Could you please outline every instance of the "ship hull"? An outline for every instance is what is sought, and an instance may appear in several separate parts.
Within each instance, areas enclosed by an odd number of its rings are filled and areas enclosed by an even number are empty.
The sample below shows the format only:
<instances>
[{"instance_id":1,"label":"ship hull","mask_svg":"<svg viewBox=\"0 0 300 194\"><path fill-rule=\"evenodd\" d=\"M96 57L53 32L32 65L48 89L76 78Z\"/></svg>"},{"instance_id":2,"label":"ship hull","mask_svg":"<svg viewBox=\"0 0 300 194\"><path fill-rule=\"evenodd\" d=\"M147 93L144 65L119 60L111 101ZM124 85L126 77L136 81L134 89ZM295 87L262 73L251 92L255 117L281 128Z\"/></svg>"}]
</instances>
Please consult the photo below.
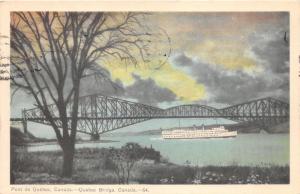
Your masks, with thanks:
<instances>
[{"instance_id":1,"label":"ship hull","mask_svg":"<svg viewBox=\"0 0 300 194\"><path fill-rule=\"evenodd\" d=\"M215 138L225 138L236 137L237 135L237 131L229 131L222 127L223 128L216 128L209 130L181 130L183 129L178 130L166 131L162 131L162 138L167 139L196 139Z\"/></svg>"},{"instance_id":2,"label":"ship hull","mask_svg":"<svg viewBox=\"0 0 300 194\"><path fill-rule=\"evenodd\" d=\"M162 135L163 139L203 139L218 138L233 138L237 136L238 135L232 134L234 135L217 136L203 136L199 137L201 136L197 137L198 136L193 137L177 136L173 137L175 136L168 136Z\"/></svg>"}]
</instances>

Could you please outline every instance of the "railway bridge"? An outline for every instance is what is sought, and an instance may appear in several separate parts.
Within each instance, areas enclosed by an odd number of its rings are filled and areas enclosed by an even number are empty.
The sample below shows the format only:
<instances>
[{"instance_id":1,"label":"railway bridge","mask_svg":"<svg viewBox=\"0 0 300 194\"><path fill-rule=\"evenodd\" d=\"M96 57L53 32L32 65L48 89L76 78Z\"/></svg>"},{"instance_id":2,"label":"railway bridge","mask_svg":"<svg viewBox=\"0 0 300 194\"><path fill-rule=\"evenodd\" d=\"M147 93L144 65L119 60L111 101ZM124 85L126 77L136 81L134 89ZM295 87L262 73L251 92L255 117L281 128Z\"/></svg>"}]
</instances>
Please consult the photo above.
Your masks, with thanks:
<instances>
[{"instance_id":1,"label":"railway bridge","mask_svg":"<svg viewBox=\"0 0 300 194\"><path fill-rule=\"evenodd\" d=\"M89 134L96 139L99 138L100 134L152 119L179 118L223 118L238 122L247 122L253 125L257 125L267 130L272 126L289 121L289 104L285 102L269 97L253 100L223 108L220 109L204 105L194 104L181 105L165 109L125 100L113 97L106 96L99 94L95 94L91 95L85 96L79 98L78 121L77 131L83 133ZM11 122L22 122L23 124L24 130L27 130L27 121L50 125L43 113L39 108L34 108L32 109L27 109L22 111L22 118L11 118ZM57 125L61 126L59 115L55 105L51 103L48 107ZM71 119L71 111L67 111L68 119ZM68 106L68 107L72 107L72 100Z\"/></svg>"}]
</instances>

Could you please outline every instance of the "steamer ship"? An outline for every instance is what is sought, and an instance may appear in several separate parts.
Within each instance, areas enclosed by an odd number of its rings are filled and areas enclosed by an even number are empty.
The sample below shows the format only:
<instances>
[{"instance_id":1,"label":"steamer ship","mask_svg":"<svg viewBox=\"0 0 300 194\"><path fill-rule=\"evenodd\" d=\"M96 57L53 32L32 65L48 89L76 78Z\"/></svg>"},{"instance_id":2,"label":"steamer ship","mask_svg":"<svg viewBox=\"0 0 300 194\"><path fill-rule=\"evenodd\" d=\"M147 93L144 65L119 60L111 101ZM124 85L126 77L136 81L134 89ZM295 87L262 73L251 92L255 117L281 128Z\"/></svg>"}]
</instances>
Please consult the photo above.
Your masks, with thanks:
<instances>
[{"instance_id":1,"label":"steamer ship","mask_svg":"<svg viewBox=\"0 0 300 194\"><path fill-rule=\"evenodd\" d=\"M230 131L226 129L225 128L224 126L209 128L211 129L204 129L204 126L202 126L202 129L200 129L194 126L194 127L181 128L177 128L170 130L163 130L161 133L162 137L165 139L190 139L209 138L219 138L236 137L237 135L237 131Z\"/></svg>"}]
</instances>

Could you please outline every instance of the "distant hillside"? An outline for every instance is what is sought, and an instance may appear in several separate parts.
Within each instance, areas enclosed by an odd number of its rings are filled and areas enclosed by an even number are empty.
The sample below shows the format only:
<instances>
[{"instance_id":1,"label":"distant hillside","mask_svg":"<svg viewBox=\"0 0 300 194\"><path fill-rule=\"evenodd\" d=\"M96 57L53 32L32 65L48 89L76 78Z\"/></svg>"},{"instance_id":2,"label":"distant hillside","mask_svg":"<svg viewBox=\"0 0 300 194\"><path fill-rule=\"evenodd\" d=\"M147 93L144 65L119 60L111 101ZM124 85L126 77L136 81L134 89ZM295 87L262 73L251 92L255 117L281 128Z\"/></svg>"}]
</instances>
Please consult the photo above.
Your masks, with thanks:
<instances>
[{"instance_id":1,"label":"distant hillside","mask_svg":"<svg viewBox=\"0 0 300 194\"><path fill-rule=\"evenodd\" d=\"M274 126L268 129L265 129L253 126L246 123L240 123L229 125L224 125L230 130L237 130L239 134L240 133L258 133L262 130L263 130L269 133L289 133L289 122L287 122L277 125Z\"/></svg>"},{"instance_id":2,"label":"distant hillside","mask_svg":"<svg viewBox=\"0 0 300 194\"><path fill-rule=\"evenodd\" d=\"M13 127L11 127L11 137L10 135L11 140L11 144L19 146L24 145L28 143L46 142L51 142L56 140L51 139L41 138L36 137L28 131L27 134L23 133L20 129Z\"/></svg>"},{"instance_id":3,"label":"distant hillside","mask_svg":"<svg viewBox=\"0 0 300 194\"><path fill-rule=\"evenodd\" d=\"M240 123L242 124L236 123L238 124L230 124L224 125L225 127L226 128L230 130L237 130L239 134L240 133L260 133L261 129L258 127L250 125L245 123ZM139 132L118 132L102 134L105 136L135 136L154 135L160 135L162 130L172 130L172 128L168 129L156 129ZM289 124L287 121L286 123L280 124L273 127L269 129L265 130L263 129L265 131L269 133L289 133ZM207 128L205 129L221 126L219 125L209 125L204 127Z\"/></svg>"}]
</instances>

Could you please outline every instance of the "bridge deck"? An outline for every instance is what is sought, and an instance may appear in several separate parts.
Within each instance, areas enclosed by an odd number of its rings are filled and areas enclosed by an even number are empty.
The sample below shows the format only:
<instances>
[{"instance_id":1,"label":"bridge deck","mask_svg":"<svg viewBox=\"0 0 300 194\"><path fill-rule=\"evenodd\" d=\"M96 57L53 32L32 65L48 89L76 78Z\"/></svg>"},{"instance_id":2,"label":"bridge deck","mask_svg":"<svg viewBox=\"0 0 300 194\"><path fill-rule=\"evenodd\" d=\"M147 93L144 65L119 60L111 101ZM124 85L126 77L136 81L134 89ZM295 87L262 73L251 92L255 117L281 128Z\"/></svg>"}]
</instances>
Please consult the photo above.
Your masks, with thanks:
<instances>
[{"instance_id":1,"label":"bridge deck","mask_svg":"<svg viewBox=\"0 0 300 194\"><path fill-rule=\"evenodd\" d=\"M246 102L220 109L204 105L193 104L172 107L167 109L162 109L155 107L138 103L131 102L113 97L108 97L96 94L88 96L81 97L79 101L78 122L78 132L93 134L99 134L124 127L151 119L184 118L224 118L239 122L250 122L267 127L280 123L285 122L289 120L289 104L273 98L264 98ZM29 121L41 123L49 125L49 123L41 110L35 107L34 109L24 110L21 118L11 118L11 121L21 121L25 122ZM52 105L48 105L52 118L60 128L61 123L58 111L53 103ZM72 119L69 115L66 119L70 120ZM72 101L68 108L69 111L72 104ZM66 114L71 115L71 110Z\"/></svg>"}]
</instances>

